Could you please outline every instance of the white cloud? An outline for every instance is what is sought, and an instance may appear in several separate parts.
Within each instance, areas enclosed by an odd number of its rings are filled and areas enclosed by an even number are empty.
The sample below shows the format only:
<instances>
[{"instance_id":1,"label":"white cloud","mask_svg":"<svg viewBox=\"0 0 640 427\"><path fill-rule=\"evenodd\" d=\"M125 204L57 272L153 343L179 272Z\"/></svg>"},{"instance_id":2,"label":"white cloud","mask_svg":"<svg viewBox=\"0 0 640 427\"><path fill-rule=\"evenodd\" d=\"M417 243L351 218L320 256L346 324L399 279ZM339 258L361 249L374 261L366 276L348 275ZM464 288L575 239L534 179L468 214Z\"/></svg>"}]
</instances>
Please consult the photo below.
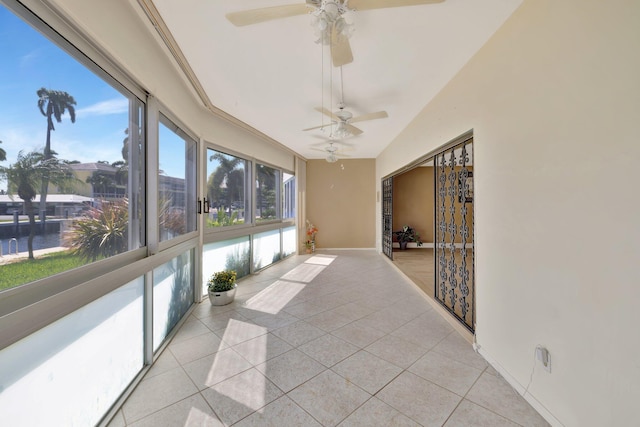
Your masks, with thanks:
<instances>
[{"instance_id":1,"label":"white cloud","mask_svg":"<svg viewBox=\"0 0 640 427\"><path fill-rule=\"evenodd\" d=\"M117 98L110 100L99 102L90 106L76 110L76 117L99 116L127 113L129 108L129 101L125 98Z\"/></svg>"},{"instance_id":2,"label":"white cloud","mask_svg":"<svg viewBox=\"0 0 640 427\"><path fill-rule=\"evenodd\" d=\"M33 64L37 62L41 56L41 49L36 49L19 58L19 63L21 68L26 68L33 67Z\"/></svg>"}]
</instances>

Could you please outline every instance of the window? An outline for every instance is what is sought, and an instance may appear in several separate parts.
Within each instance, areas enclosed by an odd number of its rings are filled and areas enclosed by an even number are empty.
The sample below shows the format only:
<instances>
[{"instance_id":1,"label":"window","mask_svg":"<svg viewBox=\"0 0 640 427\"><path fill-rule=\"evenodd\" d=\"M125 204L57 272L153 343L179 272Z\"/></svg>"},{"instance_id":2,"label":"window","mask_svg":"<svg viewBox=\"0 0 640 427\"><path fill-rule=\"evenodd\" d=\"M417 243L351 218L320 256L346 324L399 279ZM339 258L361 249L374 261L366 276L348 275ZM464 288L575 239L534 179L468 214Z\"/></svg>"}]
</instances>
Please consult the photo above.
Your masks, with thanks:
<instances>
[{"instance_id":1,"label":"window","mask_svg":"<svg viewBox=\"0 0 640 427\"><path fill-rule=\"evenodd\" d=\"M277 229L256 234L253 235L253 267L255 271L266 267L281 259L281 243L280 230Z\"/></svg>"},{"instance_id":2,"label":"window","mask_svg":"<svg viewBox=\"0 0 640 427\"><path fill-rule=\"evenodd\" d=\"M223 270L232 270L236 271L238 280L250 274L251 261L250 254L251 246L249 236L242 236L237 238L203 245L203 258L202 262L203 276L203 295L207 295L207 282L213 273Z\"/></svg>"},{"instance_id":3,"label":"window","mask_svg":"<svg viewBox=\"0 0 640 427\"><path fill-rule=\"evenodd\" d=\"M295 185L295 176L286 172L283 172L282 199L283 206L282 211L282 219L294 219L296 210L296 201L295 194L296 190Z\"/></svg>"},{"instance_id":4,"label":"window","mask_svg":"<svg viewBox=\"0 0 640 427\"><path fill-rule=\"evenodd\" d=\"M256 176L255 180L256 186L256 223L277 219L280 217L279 206L277 202L280 195L279 183L281 182L280 175L280 171L271 167L261 164L256 164Z\"/></svg>"},{"instance_id":5,"label":"window","mask_svg":"<svg viewBox=\"0 0 640 427\"><path fill-rule=\"evenodd\" d=\"M162 115L159 127L159 177L158 175L160 241L168 240L196 230L196 199L195 195L196 183L195 175L196 163L196 142Z\"/></svg>"},{"instance_id":6,"label":"window","mask_svg":"<svg viewBox=\"0 0 640 427\"><path fill-rule=\"evenodd\" d=\"M169 333L184 315L194 301L194 273L193 250L189 250L168 262L158 267L153 270L153 351L157 350Z\"/></svg>"},{"instance_id":7,"label":"window","mask_svg":"<svg viewBox=\"0 0 640 427\"><path fill-rule=\"evenodd\" d=\"M4 373L0 378L0 411L3 425L22 426L49 425L53 426L96 425L143 366L143 296L144 278L140 277L67 315L10 346L0 350L0 364Z\"/></svg>"},{"instance_id":8,"label":"window","mask_svg":"<svg viewBox=\"0 0 640 427\"><path fill-rule=\"evenodd\" d=\"M28 25L6 8L0 4L0 50L4 53L0 70L0 124L3 156L0 156L0 215L7 215L12 221L0 223L0 238L3 254L19 252L27 257L41 260L40 269L26 268L23 262L3 266L0 290L21 285L141 247L145 244L143 191L144 151L144 104L79 53L79 61ZM30 218L38 222L34 228L30 224ZM50 252L46 257L41 253L45 248Z\"/></svg>"},{"instance_id":9,"label":"window","mask_svg":"<svg viewBox=\"0 0 640 427\"><path fill-rule=\"evenodd\" d=\"M207 149L208 162L207 169L207 199L209 210L206 222L207 227L223 227L244 224L247 220L247 214L250 210L248 191L247 181L250 168L250 161L211 149Z\"/></svg>"}]
</instances>

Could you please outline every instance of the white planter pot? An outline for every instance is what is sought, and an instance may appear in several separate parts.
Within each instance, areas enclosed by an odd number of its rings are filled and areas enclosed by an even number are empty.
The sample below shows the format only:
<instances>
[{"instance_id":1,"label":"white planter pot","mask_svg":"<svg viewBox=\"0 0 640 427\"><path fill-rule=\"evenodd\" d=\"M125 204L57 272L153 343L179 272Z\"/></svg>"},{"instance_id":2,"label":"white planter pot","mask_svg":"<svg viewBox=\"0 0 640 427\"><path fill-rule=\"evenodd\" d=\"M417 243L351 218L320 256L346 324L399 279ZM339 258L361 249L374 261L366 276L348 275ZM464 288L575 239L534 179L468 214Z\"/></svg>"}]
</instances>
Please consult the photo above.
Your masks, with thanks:
<instances>
[{"instance_id":1,"label":"white planter pot","mask_svg":"<svg viewBox=\"0 0 640 427\"><path fill-rule=\"evenodd\" d=\"M220 306L230 304L234 299L237 287L237 283L232 290L221 292L214 292L208 289L209 300L212 306Z\"/></svg>"}]
</instances>

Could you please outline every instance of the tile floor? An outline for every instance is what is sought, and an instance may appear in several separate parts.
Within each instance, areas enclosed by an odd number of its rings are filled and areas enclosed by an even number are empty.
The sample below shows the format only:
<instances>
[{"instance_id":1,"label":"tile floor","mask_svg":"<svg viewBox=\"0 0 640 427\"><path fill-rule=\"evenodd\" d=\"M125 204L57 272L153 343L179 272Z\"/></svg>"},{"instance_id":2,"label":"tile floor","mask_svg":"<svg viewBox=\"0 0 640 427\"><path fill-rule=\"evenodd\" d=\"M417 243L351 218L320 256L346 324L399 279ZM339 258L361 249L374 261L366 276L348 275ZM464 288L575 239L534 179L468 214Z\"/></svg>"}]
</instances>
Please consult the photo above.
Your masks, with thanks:
<instances>
[{"instance_id":1,"label":"tile floor","mask_svg":"<svg viewBox=\"0 0 640 427\"><path fill-rule=\"evenodd\" d=\"M415 287L390 263L373 251L338 251L292 257L240 282L235 303L213 308L207 300L197 305L187 321L111 422L108 427L133 426L279 426L447 426L548 426L545 420L500 377L445 320L436 313Z\"/></svg>"}]
</instances>

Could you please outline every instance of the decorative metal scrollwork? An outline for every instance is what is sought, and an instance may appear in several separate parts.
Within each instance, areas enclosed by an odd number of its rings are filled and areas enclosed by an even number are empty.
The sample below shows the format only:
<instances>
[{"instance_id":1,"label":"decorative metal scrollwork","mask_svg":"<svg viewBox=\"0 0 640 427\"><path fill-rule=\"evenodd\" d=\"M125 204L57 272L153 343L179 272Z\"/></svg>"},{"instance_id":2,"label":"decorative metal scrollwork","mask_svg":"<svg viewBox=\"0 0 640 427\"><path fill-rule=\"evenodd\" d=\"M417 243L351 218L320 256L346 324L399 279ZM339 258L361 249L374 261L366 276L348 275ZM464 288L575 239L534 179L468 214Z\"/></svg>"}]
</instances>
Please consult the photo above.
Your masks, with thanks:
<instances>
[{"instance_id":1,"label":"decorative metal scrollwork","mask_svg":"<svg viewBox=\"0 0 640 427\"><path fill-rule=\"evenodd\" d=\"M437 277L435 293L436 299L473 331L474 322L473 279L473 247L472 232L473 228L472 205L473 201L472 182L473 174L469 149L473 140L468 140L437 155L435 163L436 175L436 240L435 249Z\"/></svg>"},{"instance_id":2,"label":"decorative metal scrollwork","mask_svg":"<svg viewBox=\"0 0 640 427\"><path fill-rule=\"evenodd\" d=\"M383 237L382 244L383 253L391 259L392 259L392 218L393 196L393 178L390 177L382 181L382 221Z\"/></svg>"}]
</instances>

